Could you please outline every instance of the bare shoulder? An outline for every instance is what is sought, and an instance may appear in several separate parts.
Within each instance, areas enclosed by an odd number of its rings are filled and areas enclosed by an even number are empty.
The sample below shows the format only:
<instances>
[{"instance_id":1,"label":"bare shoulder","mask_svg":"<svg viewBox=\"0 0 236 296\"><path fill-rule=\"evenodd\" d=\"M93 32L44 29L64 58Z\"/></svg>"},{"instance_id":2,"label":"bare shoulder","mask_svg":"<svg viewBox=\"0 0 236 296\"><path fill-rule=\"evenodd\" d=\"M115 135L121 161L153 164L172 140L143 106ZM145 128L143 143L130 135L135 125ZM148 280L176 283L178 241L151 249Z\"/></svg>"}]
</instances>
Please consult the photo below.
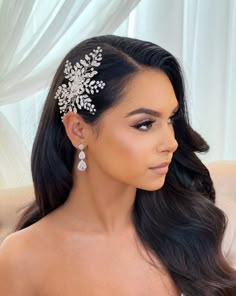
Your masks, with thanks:
<instances>
[{"instance_id":1,"label":"bare shoulder","mask_svg":"<svg viewBox=\"0 0 236 296\"><path fill-rule=\"evenodd\" d=\"M30 246L30 242L33 241L33 236L31 239L32 234L32 230L31 227L29 227L13 233L7 236L3 241L0 247L0 255L4 253L5 254L10 254L16 256L20 253L22 254L22 256L27 252Z\"/></svg>"},{"instance_id":2,"label":"bare shoulder","mask_svg":"<svg viewBox=\"0 0 236 296\"><path fill-rule=\"evenodd\" d=\"M49 217L45 217L26 228L18 231L10 235L4 240L0 246L0 279L1 295L8 296L12 295L16 296L20 295L29 296L35 296L42 285L42 280L47 269L47 265L52 262L51 255L55 250L55 238L54 231L55 233L54 224Z\"/></svg>"},{"instance_id":3,"label":"bare shoulder","mask_svg":"<svg viewBox=\"0 0 236 296\"><path fill-rule=\"evenodd\" d=\"M0 247L0 279L1 293L6 296L15 295L15 296L22 295L35 295L34 290L32 267L32 251L31 247L29 231L23 230L18 232L17 232L10 235L4 240Z\"/></svg>"},{"instance_id":4,"label":"bare shoulder","mask_svg":"<svg viewBox=\"0 0 236 296\"><path fill-rule=\"evenodd\" d=\"M38 252L42 251L42 246L44 242L48 236L51 229L49 223L45 223L44 219L42 219L37 222L23 229L11 234L5 238L0 247L0 253L10 253L16 259L21 260L25 260L27 257L27 262L34 260L34 258L38 257L39 253Z\"/></svg>"}]
</instances>

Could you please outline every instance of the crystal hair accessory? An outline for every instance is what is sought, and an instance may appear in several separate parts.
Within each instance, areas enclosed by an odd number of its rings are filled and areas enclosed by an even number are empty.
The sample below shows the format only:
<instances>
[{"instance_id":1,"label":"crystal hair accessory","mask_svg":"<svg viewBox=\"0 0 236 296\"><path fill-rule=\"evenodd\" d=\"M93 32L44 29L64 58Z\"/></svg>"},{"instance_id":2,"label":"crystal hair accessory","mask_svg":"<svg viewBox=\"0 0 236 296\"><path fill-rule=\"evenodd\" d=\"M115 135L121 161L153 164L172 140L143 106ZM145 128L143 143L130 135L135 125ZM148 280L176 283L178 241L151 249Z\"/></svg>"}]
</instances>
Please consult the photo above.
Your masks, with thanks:
<instances>
[{"instance_id":1,"label":"crystal hair accessory","mask_svg":"<svg viewBox=\"0 0 236 296\"><path fill-rule=\"evenodd\" d=\"M87 110L94 115L96 111L95 105L92 103L92 99L89 97L92 95L99 92L99 90L104 88L105 84L102 80L98 81L92 79L98 72L94 68L99 66L102 59L102 51L101 47L96 47L98 48L89 53L85 55L85 59L83 61L82 59L73 66L69 60L66 61L64 71L66 80L68 78L68 85L63 84L58 87L54 98L58 100L58 104L60 109L60 113L64 113L61 117L62 121L65 114L71 111L77 113L79 109L83 109Z\"/></svg>"}]
</instances>

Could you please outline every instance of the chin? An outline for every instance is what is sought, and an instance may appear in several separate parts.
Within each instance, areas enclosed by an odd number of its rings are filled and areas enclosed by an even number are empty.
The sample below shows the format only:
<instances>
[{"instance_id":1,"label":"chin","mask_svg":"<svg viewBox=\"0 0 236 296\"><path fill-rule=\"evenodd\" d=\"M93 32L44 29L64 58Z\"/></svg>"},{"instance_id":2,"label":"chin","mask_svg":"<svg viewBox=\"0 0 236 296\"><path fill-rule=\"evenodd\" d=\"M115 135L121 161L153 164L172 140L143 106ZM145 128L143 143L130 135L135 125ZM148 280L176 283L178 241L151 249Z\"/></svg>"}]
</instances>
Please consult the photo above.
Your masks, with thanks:
<instances>
[{"instance_id":1,"label":"chin","mask_svg":"<svg viewBox=\"0 0 236 296\"><path fill-rule=\"evenodd\" d=\"M165 178L162 179L164 180L157 180L159 181L154 183L154 181L152 184L148 184L141 186L137 187L140 189L148 191L155 191L160 189L164 186L165 180Z\"/></svg>"}]
</instances>

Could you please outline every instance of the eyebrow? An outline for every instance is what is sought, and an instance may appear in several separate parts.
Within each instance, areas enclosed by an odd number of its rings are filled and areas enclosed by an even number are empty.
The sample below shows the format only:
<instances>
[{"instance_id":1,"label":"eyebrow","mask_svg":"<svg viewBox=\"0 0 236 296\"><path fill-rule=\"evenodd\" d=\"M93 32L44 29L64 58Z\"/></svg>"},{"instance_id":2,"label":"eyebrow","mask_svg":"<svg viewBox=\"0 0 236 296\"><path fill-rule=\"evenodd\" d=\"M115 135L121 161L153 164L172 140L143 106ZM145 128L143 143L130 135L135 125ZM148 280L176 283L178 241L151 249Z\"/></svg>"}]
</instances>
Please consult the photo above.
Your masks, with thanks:
<instances>
[{"instance_id":1,"label":"eyebrow","mask_svg":"<svg viewBox=\"0 0 236 296\"><path fill-rule=\"evenodd\" d=\"M145 108L139 108L137 109L132 111L128 113L125 117L127 117L138 114L144 114L142 113L150 115L157 117L161 117L161 113L157 111L151 109ZM178 111L179 107L179 105L177 105L172 112L172 113L176 113Z\"/></svg>"}]
</instances>

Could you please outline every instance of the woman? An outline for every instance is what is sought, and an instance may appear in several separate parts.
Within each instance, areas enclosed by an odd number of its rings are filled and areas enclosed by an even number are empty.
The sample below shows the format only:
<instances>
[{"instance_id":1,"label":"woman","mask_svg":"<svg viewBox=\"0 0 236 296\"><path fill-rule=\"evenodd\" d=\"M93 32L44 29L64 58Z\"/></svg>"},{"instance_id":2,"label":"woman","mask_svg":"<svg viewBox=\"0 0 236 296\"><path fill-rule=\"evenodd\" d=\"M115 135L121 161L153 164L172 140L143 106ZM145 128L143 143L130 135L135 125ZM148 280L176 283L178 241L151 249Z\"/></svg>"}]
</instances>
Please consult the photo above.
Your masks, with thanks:
<instances>
[{"instance_id":1,"label":"woman","mask_svg":"<svg viewBox=\"0 0 236 296\"><path fill-rule=\"evenodd\" d=\"M187 115L181 69L176 59L167 51L152 43L129 38L108 35L88 39L79 44L68 53L57 70L44 107L32 151L32 171L36 200L24 213L16 228L17 232L10 235L3 243L0 254L0 284L4 296L13 295L67 296L78 295L120 295L124 296L177 295L197 296L236 295L236 281L235 272L228 264L222 254L221 245L226 223L224 213L214 205L215 194L212 182L207 169L194 152L206 152L209 147L202 137L190 127Z\"/></svg>"}]
</instances>

